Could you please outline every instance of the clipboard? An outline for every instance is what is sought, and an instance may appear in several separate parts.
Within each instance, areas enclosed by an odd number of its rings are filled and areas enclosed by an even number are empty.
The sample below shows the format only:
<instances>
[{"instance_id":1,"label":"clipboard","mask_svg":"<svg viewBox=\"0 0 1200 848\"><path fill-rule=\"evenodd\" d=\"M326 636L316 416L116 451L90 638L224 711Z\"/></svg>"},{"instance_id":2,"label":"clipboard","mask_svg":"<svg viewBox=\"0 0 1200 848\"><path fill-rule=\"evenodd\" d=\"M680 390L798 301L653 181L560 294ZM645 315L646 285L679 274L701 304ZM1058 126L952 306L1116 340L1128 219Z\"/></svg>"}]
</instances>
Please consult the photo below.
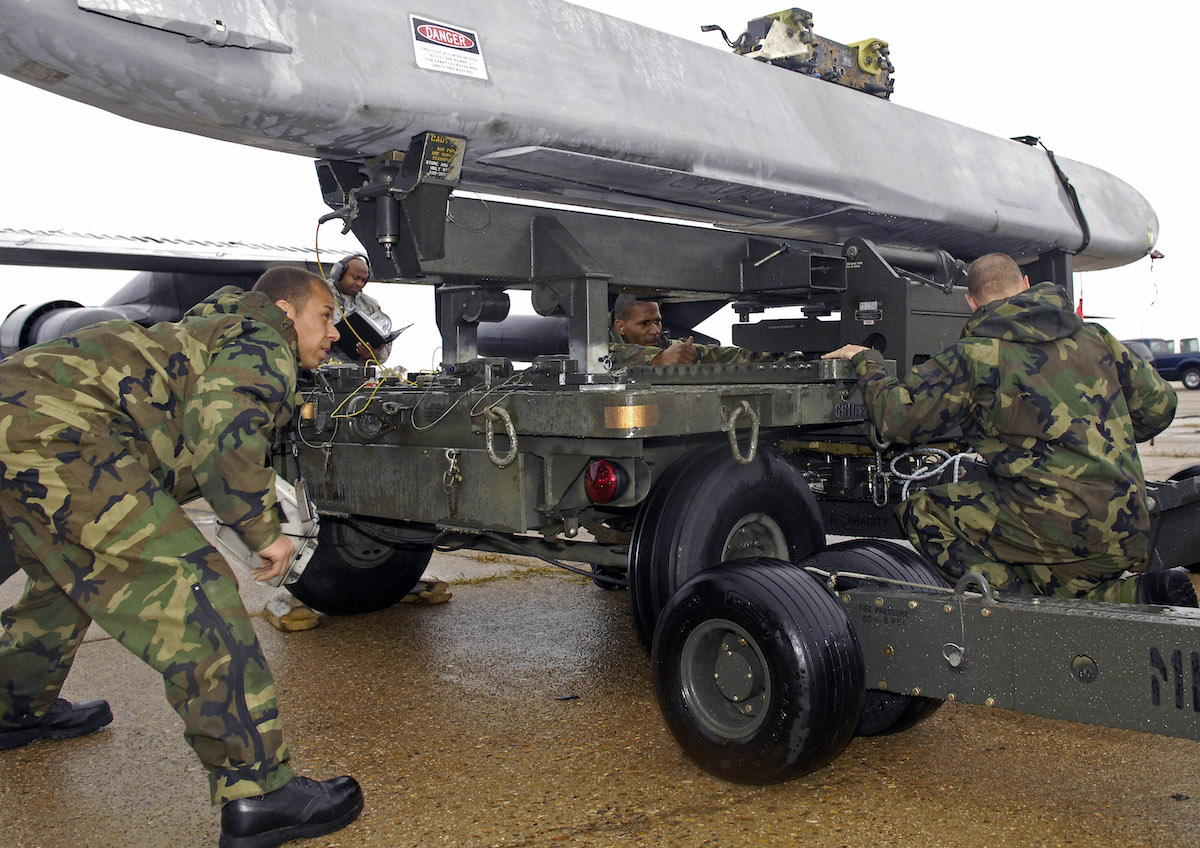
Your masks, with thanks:
<instances>
[{"instance_id":1,"label":"clipboard","mask_svg":"<svg viewBox=\"0 0 1200 848\"><path fill-rule=\"evenodd\" d=\"M360 338L378 352L379 348L397 338L407 327L391 332L384 332L378 322L370 316L356 311L351 313L338 322L334 327L340 332L340 337L334 346L347 356L357 360L359 356L356 349Z\"/></svg>"}]
</instances>

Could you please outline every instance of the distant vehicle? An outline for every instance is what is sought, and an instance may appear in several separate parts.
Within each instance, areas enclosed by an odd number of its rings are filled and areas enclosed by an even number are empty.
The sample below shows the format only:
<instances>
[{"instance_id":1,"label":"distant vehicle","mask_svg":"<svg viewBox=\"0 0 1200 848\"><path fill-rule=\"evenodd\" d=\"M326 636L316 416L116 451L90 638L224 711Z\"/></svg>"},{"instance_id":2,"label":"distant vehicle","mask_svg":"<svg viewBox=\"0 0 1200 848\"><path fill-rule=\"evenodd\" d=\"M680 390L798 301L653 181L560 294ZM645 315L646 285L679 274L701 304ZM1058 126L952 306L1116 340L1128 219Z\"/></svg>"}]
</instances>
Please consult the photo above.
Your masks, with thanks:
<instances>
[{"instance_id":1,"label":"distant vehicle","mask_svg":"<svg viewBox=\"0 0 1200 848\"><path fill-rule=\"evenodd\" d=\"M1122 343L1131 351L1148 363L1153 364L1155 360L1155 355L1149 346L1143 342L1134 340L1129 340Z\"/></svg>"},{"instance_id":2,"label":"distant vehicle","mask_svg":"<svg viewBox=\"0 0 1200 848\"><path fill-rule=\"evenodd\" d=\"M1125 345L1141 355L1136 345L1140 345L1149 349L1152 357L1147 359L1165 379L1182 382L1186 389L1193 390L1200 389L1200 342L1196 339L1185 339L1180 341L1180 353L1176 353L1174 343L1160 338L1142 338L1122 341Z\"/></svg>"},{"instance_id":3,"label":"distant vehicle","mask_svg":"<svg viewBox=\"0 0 1200 848\"><path fill-rule=\"evenodd\" d=\"M1176 353L1174 342L1168 340L1156 338L1148 338L1133 341L1140 341L1150 348L1151 352L1156 356L1161 355L1170 355Z\"/></svg>"}]
</instances>

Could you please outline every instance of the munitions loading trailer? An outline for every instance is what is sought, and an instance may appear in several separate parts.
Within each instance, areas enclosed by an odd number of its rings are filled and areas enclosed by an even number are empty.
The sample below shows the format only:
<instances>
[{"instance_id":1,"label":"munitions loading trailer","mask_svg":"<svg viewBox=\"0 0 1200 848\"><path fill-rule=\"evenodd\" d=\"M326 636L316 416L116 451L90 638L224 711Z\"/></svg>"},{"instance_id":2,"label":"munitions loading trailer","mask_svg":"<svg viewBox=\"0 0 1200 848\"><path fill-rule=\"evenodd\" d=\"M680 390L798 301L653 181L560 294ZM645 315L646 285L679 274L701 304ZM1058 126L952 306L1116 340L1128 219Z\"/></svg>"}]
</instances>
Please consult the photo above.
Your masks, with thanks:
<instances>
[{"instance_id":1,"label":"munitions loading trailer","mask_svg":"<svg viewBox=\"0 0 1200 848\"><path fill-rule=\"evenodd\" d=\"M349 367L327 368L308 389L299 430L299 463L323 515L321 549L292 591L318 609L341 614L377 609L398 601L419 579L436 542L586 563L602 588L628 587L637 631L653 651L660 702L677 739L702 766L733 781L770 782L808 771L833 758L854 734L894 733L924 718L946 700L959 700L1200 739L1200 614L1188 610L999 598L977 576L951 589L912 551L891 542L862 540L825 548L825 534L886 538L898 535L891 508L901 493L896 473L930 467L873 437L848 363L819 360L613 369L608 356L611 299L620 291L654 296L683 333L728 302L739 315L733 341L754 350L823 352L849 342L868 344L905 370L956 338L967 315L962 257L849 240L841 245L805 243L670 223L450 196L464 140L425 132L407 151L360 163L318 162L324 197L366 247L377 277L420 279L435 286L444 367L410 382ZM1197 478L1152 485L1158 569L1197 560ZM1071 287L1071 256L1058 253L1026 268L1032 277ZM527 289L537 316L509 317L509 289ZM749 322L751 314L797 306L803 317Z\"/></svg>"}]
</instances>

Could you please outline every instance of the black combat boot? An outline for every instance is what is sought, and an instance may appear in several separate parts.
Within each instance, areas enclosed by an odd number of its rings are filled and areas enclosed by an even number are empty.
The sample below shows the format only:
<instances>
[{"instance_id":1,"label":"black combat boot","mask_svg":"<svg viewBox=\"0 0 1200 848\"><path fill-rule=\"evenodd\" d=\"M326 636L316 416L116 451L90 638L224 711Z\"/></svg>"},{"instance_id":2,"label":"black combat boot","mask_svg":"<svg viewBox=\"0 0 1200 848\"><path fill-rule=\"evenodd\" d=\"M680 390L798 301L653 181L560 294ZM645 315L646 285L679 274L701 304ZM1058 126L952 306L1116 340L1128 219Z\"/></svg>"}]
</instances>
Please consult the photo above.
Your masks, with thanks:
<instances>
[{"instance_id":1,"label":"black combat boot","mask_svg":"<svg viewBox=\"0 0 1200 848\"><path fill-rule=\"evenodd\" d=\"M1182 568L1172 568L1166 570L1150 571L1138 576L1136 592L1136 603L1186 607L1198 607L1197 593L1187 571Z\"/></svg>"},{"instance_id":2,"label":"black combat boot","mask_svg":"<svg viewBox=\"0 0 1200 848\"><path fill-rule=\"evenodd\" d=\"M60 698L55 701L46 714L35 722L16 728L0 728L0 750L20 747L42 738L63 739L89 734L111 723L114 718L109 705L105 700L94 699L75 704Z\"/></svg>"},{"instance_id":3,"label":"black combat boot","mask_svg":"<svg viewBox=\"0 0 1200 848\"><path fill-rule=\"evenodd\" d=\"M334 832L351 823L363 809L363 795L357 780L348 776L319 781L297 776L279 789L263 795L230 801L222 809L219 848L273 848L293 839L314 837Z\"/></svg>"}]
</instances>

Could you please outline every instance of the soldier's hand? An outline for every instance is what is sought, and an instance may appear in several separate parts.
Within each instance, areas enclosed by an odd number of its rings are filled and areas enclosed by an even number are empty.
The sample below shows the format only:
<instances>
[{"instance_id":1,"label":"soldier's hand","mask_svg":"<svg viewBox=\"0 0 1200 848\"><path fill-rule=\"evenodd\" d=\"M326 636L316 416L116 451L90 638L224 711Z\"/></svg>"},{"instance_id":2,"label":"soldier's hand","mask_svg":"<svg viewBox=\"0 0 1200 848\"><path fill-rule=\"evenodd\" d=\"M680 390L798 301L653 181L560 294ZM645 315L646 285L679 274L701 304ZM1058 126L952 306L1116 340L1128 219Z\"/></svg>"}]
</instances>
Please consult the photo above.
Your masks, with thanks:
<instances>
[{"instance_id":1,"label":"soldier's hand","mask_svg":"<svg viewBox=\"0 0 1200 848\"><path fill-rule=\"evenodd\" d=\"M689 337L686 341L675 343L653 358L649 363L655 365L683 365L695 363L697 357L694 345L694 337Z\"/></svg>"},{"instance_id":2,"label":"soldier's hand","mask_svg":"<svg viewBox=\"0 0 1200 848\"><path fill-rule=\"evenodd\" d=\"M282 535L258 553L264 564L260 568L253 570L252 575L256 581L268 581L282 575L290 563L294 549L294 545L291 539L286 536Z\"/></svg>"},{"instance_id":3,"label":"soldier's hand","mask_svg":"<svg viewBox=\"0 0 1200 848\"><path fill-rule=\"evenodd\" d=\"M852 344L847 344L838 349L822 355L822 360L840 359L851 360L855 355L869 349L863 346Z\"/></svg>"},{"instance_id":4,"label":"soldier's hand","mask_svg":"<svg viewBox=\"0 0 1200 848\"><path fill-rule=\"evenodd\" d=\"M377 361L377 355L373 349L370 346L363 342L359 342L356 347L357 352L359 356L369 362L373 361Z\"/></svg>"}]
</instances>

